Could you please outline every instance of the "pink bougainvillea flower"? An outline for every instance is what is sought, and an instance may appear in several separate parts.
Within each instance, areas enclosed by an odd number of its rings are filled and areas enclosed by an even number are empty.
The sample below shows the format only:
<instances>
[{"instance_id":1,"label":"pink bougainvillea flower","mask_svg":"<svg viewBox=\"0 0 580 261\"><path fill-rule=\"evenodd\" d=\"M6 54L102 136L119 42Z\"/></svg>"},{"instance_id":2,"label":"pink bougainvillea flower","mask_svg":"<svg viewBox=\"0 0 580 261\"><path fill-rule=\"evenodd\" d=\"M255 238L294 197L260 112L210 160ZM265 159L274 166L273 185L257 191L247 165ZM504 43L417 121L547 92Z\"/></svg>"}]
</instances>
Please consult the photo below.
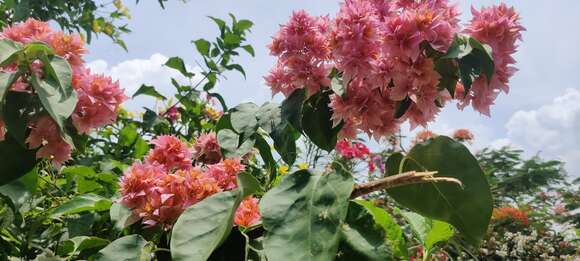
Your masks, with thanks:
<instances>
[{"instance_id":1,"label":"pink bougainvillea flower","mask_svg":"<svg viewBox=\"0 0 580 261\"><path fill-rule=\"evenodd\" d=\"M434 137L438 136L431 131L427 130L422 130L417 133L415 138L414 143L420 143L430 140L428 139L436 138Z\"/></svg>"},{"instance_id":2,"label":"pink bougainvillea flower","mask_svg":"<svg viewBox=\"0 0 580 261\"><path fill-rule=\"evenodd\" d=\"M56 54L64 58L74 67L83 66L84 62L82 56L88 51L85 49L85 45L80 35L76 34L66 34L62 32L54 32L47 37L48 44L52 47Z\"/></svg>"},{"instance_id":3,"label":"pink bougainvillea flower","mask_svg":"<svg viewBox=\"0 0 580 261\"><path fill-rule=\"evenodd\" d=\"M472 8L473 19L464 31L476 39L492 47L492 53L495 69L494 74L489 84L486 77L482 76L475 80L470 91L465 97L461 96L460 99L463 104L461 107L472 104L473 108L483 114L489 116L490 114L490 107L494 102L500 92L509 92L509 78L518 70L514 67L515 61L513 55L516 51L517 47L516 42L522 40L521 32L526 29L520 24L520 17L513 7L509 7L503 3L497 6L483 8L479 11Z\"/></svg>"},{"instance_id":4,"label":"pink bougainvillea flower","mask_svg":"<svg viewBox=\"0 0 580 261\"><path fill-rule=\"evenodd\" d=\"M176 136L162 135L164 136L159 136L150 142L155 146L146 157L145 162L148 163L158 163L165 167L167 170L180 169L186 170L192 168L192 152L188 144L180 140Z\"/></svg>"},{"instance_id":5,"label":"pink bougainvillea flower","mask_svg":"<svg viewBox=\"0 0 580 261\"><path fill-rule=\"evenodd\" d=\"M337 142L337 144L335 148L339 155L347 159L352 159L354 158L363 159L367 158L370 154L370 151L367 146L359 142L351 142L347 140L342 140Z\"/></svg>"},{"instance_id":6,"label":"pink bougainvillea flower","mask_svg":"<svg viewBox=\"0 0 580 261\"><path fill-rule=\"evenodd\" d=\"M219 162L222 158L220 147L217 141L216 133L214 132L207 133L201 134L197 137L196 142L193 147L194 158L197 160L206 164L214 164Z\"/></svg>"},{"instance_id":7,"label":"pink bougainvillea flower","mask_svg":"<svg viewBox=\"0 0 580 261\"><path fill-rule=\"evenodd\" d=\"M146 198L150 189L156 186L157 180L166 175L164 168L160 165L156 163L150 164L146 164L135 162L130 168L126 170L120 181L120 191L122 195L120 202L125 206L132 209L144 205L146 201Z\"/></svg>"},{"instance_id":8,"label":"pink bougainvillea flower","mask_svg":"<svg viewBox=\"0 0 580 261\"><path fill-rule=\"evenodd\" d=\"M474 136L472 132L468 129L458 129L454 131L453 135L452 135L454 139L461 141L465 141L470 142L474 139Z\"/></svg>"},{"instance_id":9,"label":"pink bougainvillea flower","mask_svg":"<svg viewBox=\"0 0 580 261\"><path fill-rule=\"evenodd\" d=\"M2 37L4 37L20 43L28 43L36 41L41 41L46 42L48 38L53 32L48 23L49 22L43 22L32 18L28 18L25 22L15 24L6 28L2 32Z\"/></svg>"},{"instance_id":10,"label":"pink bougainvillea flower","mask_svg":"<svg viewBox=\"0 0 580 261\"><path fill-rule=\"evenodd\" d=\"M246 227L250 227L260 221L261 217L259 210L259 200L251 196L248 196L243 200L238 208L235 213L234 219L234 223L239 226Z\"/></svg>"},{"instance_id":11,"label":"pink bougainvillea flower","mask_svg":"<svg viewBox=\"0 0 580 261\"><path fill-rule=\"evenodd\" d=\"M26 142L31 150L39 148L36 154L36 158L43 158L45 157L51 160L55 166L60 167L62 163L63 163L71 158L71 154L72 146L61 138L60 130L56 123L48 116L42 116L33 120L29 126L31 130Z\"/></svg>"},{"instance_id":12,"label":"pink bougainvillea flower","mask_svg":"<svg viewBox=\"0 0 580 261\"><path fill-rule=\"evenodd\" d=\"M340 10L336 17L330 38L333 59L338 69L344 72L344 77L347 82L356 75L361 76L365 76L371 74L375 69L381 48L383 33L380 19L371 1L353 0L347 0L341 4Z\"/></svg>"},{"instance_id":13,"label":"pink bougainvillea flower","mask_svg":"<svg viewBox=\"0 0 580 261\"><path fill-rule=\"evenodd\" d=\"M269 46L272 55L278 56L278 62L265 78L266 83L272 88L272 94L281 93L286 96L290 95L295 89L306 88L309 94L314 94L323 86L328 86L331 80L327 77L330 71L330 67L324 63L330 57L330 50L329 43L325 35L328 28L328 18L319 18L308 15L304 10L293 12L288 24L282 26Z\"/></svg>"},{"instance_id":14,"label":"pink bougainvillea flower","mask_svg":"<svg viewBox=\"0 0 580 261\"><path fill-rule=\"evenodd\" d=\"M217 164L208 165L207 171L208 175L212 177L217 181L220 188L224 190L229 190L233 189L237 187L237 175L245 170L245 166L241 163L241 159L237 158L231 159L225 159Z\"/></svg>"},{"instance_id":15,"label":"pink bougainvillea flower","mask_svg":"<svg viewBox=\"0 0 580 261\"><path fill-rule=\"evenodd\" d=\"M171 122L175 122L179 119L180 115L179 111L177 106L171 106L164 114L167 119Z\"/></svg>"},{"instance_id":16,"label":"pink bougainvillea flower","mask_svg":"<svg viewBox=\"0 0 580 261\"><path fill-rule=\"evenodd\" d=\"M118 81L113 82L111 78L103 75L91 74L89 70L82 70L77 72L73 76L73 85L78 95L78 103L72 115L73 123L80 133L88 133L93 129L115 122L121 103L128 99L120 87Z\"/></svg>"}]
</instances>

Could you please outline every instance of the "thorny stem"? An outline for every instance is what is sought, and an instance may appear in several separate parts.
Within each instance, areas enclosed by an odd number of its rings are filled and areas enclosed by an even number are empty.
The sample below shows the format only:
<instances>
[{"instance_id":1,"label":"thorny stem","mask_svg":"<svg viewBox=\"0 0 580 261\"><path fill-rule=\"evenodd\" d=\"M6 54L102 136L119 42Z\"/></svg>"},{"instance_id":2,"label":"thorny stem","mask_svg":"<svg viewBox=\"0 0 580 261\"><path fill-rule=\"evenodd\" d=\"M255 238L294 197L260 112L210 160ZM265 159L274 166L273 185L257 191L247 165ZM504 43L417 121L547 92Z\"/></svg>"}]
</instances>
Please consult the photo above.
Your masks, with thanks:
<instances>
[{"instance_id":1,"label":"thorny stem","mask_svg":"<svg viewBox=\"0 0 580 261\"><path fill-rule=\"evenodd\" d=\"M462 182L458 179L447 177L434 177L437 171L423 172L410 171L403 173L386 177L376 180L361 184L356 184L351 196L352 199L377 191L382 190L414 184L434 182L447 182L454 183L462 187Z\"/></svg>"}]
</instances>

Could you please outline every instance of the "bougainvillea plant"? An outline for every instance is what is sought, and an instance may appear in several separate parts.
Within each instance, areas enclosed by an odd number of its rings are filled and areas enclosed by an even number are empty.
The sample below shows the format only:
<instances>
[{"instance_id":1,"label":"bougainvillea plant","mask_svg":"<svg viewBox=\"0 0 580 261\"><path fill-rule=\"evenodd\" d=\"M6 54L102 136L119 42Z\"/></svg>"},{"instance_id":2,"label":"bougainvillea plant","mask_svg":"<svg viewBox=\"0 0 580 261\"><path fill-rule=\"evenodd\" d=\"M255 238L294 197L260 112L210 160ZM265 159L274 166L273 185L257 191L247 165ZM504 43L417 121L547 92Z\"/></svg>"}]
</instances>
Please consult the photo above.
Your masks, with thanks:
<instances>
[{"instance_id":1,"label":"bougainvillea plant","mask_svg":"<svg viewBox=\"0 0 580 261\"><path fill-rule=\"evenodd\" d=\"M5 140L2 144L2 157L15 158L15 162L1 165L2 172L17 178L18 172L25 173L34 167L35 158L30 156L36 154L36 158L46 158L58 166L70 159L75 137L88 134L91 130L114 122L119 106L127 98L118 83L106 76L93 74L86 68L82 57L86 52L83 40L76 34L71 35L52 30L46 22L29 19L27 21L7 27L1 32L1 85L0 94L2 107L0 118L0 140ZM1 183L4 184L11 179L5 176ZM19 166L10 166L15 163Z\"/></svg>"},{"instance_id":2,"label":"bougainvillea plant","mask_svg":"<svg viewBox=\"0 0 580 261\"><path fill-rule=\"evenodd\" d=\"M288 23L280 27L268 49L278 60L265 79L274 94L280 93L285 97L281 104L270 102L259 105L248 102L229 108L214 88L229 70L245 74L245 69L233 60L243 51L253 56L256 52L245 40L253 22L231 16L231 23L211 16L220 31L214 42L199 38L193 42L203 62L197 78L180 57L171 57L164 65L181 73L189 82L170 81L175 88L175 99L167 99L152 86L142 85L133 96L146 95L165 103L163 110L148 109L139 117L118 108L126 98L118 84L106 76L90 74L81 58L85 51L81 37L54 31L47 24L33 19L4 28L0 45L2 121L0 151L2 180L2 210L4 223L15 223L0 231L0 246L10 256L105 260L388 260L432 257L441 242L456 236L458 244L477 246L485 236L494 209L489 183L474 155L460 142L473 140L471 132L457 132L453 138L422 131L409 151L393 150L386 155L373 154L358 138L364 134L379 141L394 138L403 123L409 122L412 128L433 122L439 112L454 99L460 109L469 105L486 116L501 91L507 93L509 79L515 71L513 55L523 28L514 9L503 4L472 11L473 18L462 28L457 7L444 0L412 1L344 0L336 16L313 17L304 11L293 12ZM296 164L303 151L302 141L310 151L327 151L323 166ZM398 210L392 213L368 200L373 194L395 200ZM365 162L374 179L359 179L353 161ZM15 199L29 197L35 188L50 192L50 197L22 202ZM413 231L413 239L421 243L421 250L409 246L404 231ZM405 219L410 230L399 227L399 216ZM20 216L22 204L34 207Z\"/></svg>"}]
</instances>

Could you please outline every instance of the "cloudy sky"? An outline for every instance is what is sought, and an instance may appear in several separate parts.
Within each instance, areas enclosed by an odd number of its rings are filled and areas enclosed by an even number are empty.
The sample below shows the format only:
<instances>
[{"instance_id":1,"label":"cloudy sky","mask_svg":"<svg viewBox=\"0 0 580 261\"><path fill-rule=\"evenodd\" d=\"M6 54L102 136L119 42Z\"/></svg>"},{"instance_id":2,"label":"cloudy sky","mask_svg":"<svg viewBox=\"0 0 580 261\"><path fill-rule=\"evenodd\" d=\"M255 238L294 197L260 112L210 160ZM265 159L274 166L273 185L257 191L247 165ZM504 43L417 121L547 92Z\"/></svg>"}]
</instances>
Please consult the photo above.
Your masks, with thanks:
<instances>
[{"instance_id":1,"label":"cloudy sky","mask_svg":"<svg viewBox=\"0 0 580 261\"><path fill-rule=\"evenodd\" d=\"M580 34L577 28L578 22L577 12L580 8L580 0L537 0L531 1L515 0L504 2L515 7L521 14L523 24L527 29L516 57L520 71L511 79L511 92L507 95L501 95L492 109L492 117L483 116L469 109L460 111L449 105L435 123L428 127L433 131L446 134L457 128L469 128L476 134L476 141L472 146L474 150L486 146L500 146L508 144L525 149L530 156L538 153L542 156L566 161L569 175L580 176L580 101L580 84L574 80L580 74ZM129 53L112 45L109 39L104 38L94 41L89 48L88 60L94 70L107 73L119 80L130 96L143 83L154 85L167 95L171 92L170 77L179 77L176 73L161 66L169 56L180 56L193 66L198 58L190 41L200 38L215 38L217 29L207 15L226 18L229 11L239 18L250 19L256 23L248 37L256 52L256 58L244 56L236 61L246 67L247 80L236 74L230 74L227 80L220 83L219 89L224 95L229 105L245 101L260 103L271 99L270 91L264 86L263 77L274 62L265 48L280 25L286 22L293 9L304 9L314 15L337 14L339 0L250 0L242 1L224 0L183 2L171 0L163 11L155 1L149 0L133 5L134 1L126 1L133 17L129 24L133 32L124 37L129 49ZM470 19L470 8L492 5L501 1L480 0L476 1L460 1L463 21ZM144 99L140 99L127 106L134 108L151 103ZM278 101L282 97L273 97Z\"/></svg>"}]
</instances>

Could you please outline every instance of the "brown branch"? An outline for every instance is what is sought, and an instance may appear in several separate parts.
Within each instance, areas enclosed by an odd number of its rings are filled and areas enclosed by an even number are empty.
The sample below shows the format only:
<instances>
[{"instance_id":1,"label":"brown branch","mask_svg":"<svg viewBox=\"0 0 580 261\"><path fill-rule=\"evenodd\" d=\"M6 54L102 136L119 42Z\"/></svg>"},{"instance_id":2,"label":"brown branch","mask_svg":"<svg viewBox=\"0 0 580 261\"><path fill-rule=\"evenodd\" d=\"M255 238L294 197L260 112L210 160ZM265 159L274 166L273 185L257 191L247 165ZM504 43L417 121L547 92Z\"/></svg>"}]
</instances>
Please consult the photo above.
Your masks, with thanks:
<instances>
[{"instance_id":1,"label":"brown branch","mask_svg":"<svg viewBox=\"0 0 580 261\"><path fill-rule=\"evenodd\" d=\"M458 179L447 177L433 177L438 172L421 172L411 171L403 173L386 177L376 180L361 184L356 184L351 196L352 199L377 191L408 185L432 182L448 182L457 184L462 187L462 182Z\"/></svg>"}]
</instances>

